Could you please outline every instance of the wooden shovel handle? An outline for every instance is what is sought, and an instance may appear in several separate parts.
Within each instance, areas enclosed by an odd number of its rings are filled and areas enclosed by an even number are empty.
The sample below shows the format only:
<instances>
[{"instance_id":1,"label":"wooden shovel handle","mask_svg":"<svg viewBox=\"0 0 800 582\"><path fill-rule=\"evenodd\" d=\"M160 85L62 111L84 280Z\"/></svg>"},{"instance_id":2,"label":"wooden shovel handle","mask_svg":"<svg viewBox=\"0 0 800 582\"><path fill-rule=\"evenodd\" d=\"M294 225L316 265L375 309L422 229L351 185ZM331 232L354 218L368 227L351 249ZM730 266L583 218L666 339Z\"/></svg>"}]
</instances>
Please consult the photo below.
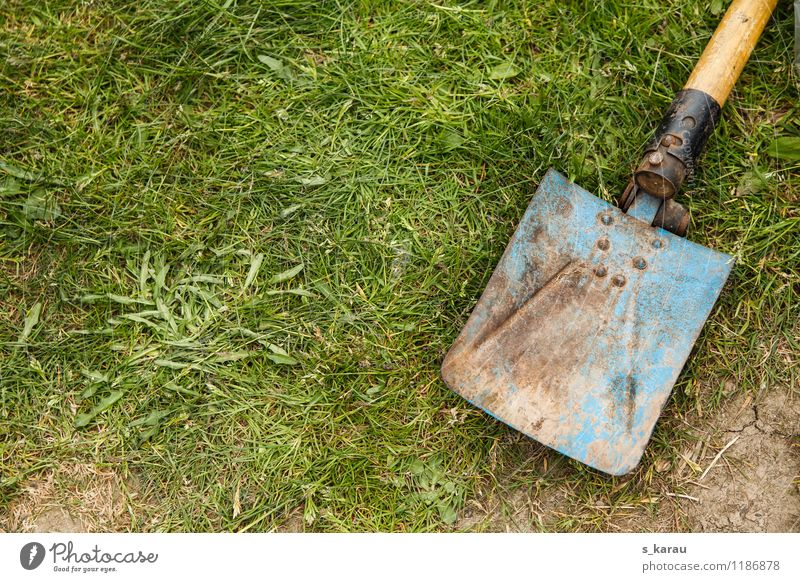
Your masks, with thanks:
<instances>
[{"instance_id":1,"label":"wooden shovel handle","mask_svg":"<svg viewBox=\"0 0 800 582\"><path fill-rule=\"evenodd\" d=\"M747 61L777 3L777 0L734 0L726 12L687 81L685 88L700 90L711 96L722 106L730 93Z\"/></svg>"}]
</instances>

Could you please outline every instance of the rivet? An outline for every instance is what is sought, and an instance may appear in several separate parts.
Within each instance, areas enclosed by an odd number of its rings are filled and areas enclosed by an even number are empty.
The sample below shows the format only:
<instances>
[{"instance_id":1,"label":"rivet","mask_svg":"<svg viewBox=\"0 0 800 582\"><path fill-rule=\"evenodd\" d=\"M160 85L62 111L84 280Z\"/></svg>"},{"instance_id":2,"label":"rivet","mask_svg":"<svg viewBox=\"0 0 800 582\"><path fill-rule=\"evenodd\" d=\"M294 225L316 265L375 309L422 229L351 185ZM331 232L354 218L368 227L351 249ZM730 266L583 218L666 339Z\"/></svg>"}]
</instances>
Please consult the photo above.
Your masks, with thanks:
<instances>
[{"instance_id":1,"label":"rivet","mask_svg":"<svg viewBox=\"0 0 800 582\"><path fill-rule=\"evenodd\" d=\"M610 247L610 243L608 239L606 238L602 238L597 241L597 247L602 250L608 250Z\"/></svg>"},{"instance_id":2,"label":"rivet","mask_svg":"<svg viewBox=\"0 0 800 582\"><path fill-rule=\"evenodd\" d=\"M613 217L607 214L605 214L601 216L601 220L602 224L607 225L607 226L613 224Z\"/></svg>"},{"instance_id":3,"label":"rivet","mask_svg":"<svg viewBox=\"0 0 800 582\"><path fill-rule=\"evenodd\" d=\"M601 265L594 270L595 275L598 277L605 277L607 274L607 268Z\"/></svg>"},{"instance_id":4,"label":"rivet","mask_svg":"<svg viewBox=\"0 0 800 582\"><path fill-rule=\"evenodd\" d=\"M615 286L619 287L623 287L626 283L626 279L624 276L620 275L614 275L611 280L611 283Z\"/></svg>"},{"instance_id":5,"label":"rivet","mask_svg":"<svg viewBox=\"0 0 800 582\"><path fill-rule=\"evenodd\" d=\"M643 270L647 268L647 264L646 260L642 257L635 257L633 260L633 265L636 269Z\"/></svg>"},{"instance_id":6,"label":"rivet","mask_svg":"<svg viewBox=\"0 0 800 582\"><path fill-rule=\"evenodd\" d=\"M652 240L651 245L653 248L658 249L662 248L663 244L661 240L659 239L656 239Z\"/></svg>"},{"instance_id":7,"label":"rivet","mask_svg":"<svg viewBox=\"0 0 800 582\"><path fill-rule=\"evenodd\" d=\"M664 136L661 142L662 146L669 147L673 144L674 140L673 136L668 134L668 135Z\"/></svg>"},{"instance_id":8,"label":"rivet","mask_svg":"<svg viewBox=\"0 0 800 582\"><path fill-rule=\"evenodd\" d=\"M652 165L656 165L656 166L661 164L663 160L663 155L660 151L656 151L651 153L648 157L648 162Z\"/></svg>"},{"instance_id":9,"label":"rivet","mask_svg":"<svg viewBox=\"0 0 800 582\"><path fill-rule=\"evenodd\" d=\"M690 129L695 127L696 123L695 119L691 116L685 116L681 121L681 125L685 128Z\"/></svg>"}]
</instances>

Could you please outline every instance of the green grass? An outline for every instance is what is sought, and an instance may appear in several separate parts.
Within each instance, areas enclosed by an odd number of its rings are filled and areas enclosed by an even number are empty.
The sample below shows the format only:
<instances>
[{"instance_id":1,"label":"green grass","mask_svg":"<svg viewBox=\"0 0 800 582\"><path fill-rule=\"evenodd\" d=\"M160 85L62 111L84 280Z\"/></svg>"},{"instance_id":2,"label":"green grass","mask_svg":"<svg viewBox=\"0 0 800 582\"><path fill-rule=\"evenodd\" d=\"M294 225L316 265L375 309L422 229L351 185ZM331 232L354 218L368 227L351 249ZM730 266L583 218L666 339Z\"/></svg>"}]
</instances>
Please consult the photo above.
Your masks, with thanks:
<instances>
[{"instance_id":1,"label":"green grass","mask_svg":"<svg viewBox=\"0 0 800 582\"><path fill-rule=\"evenodd\" d=\"M270 530L299 514L308 530L447 531L473 498L561 486L582 507L549 527L568 531L609 529L617 506L644 502L663 484L656 463L674 463L688 439L682 417L719 407L726 382L741 394L798 385L800 278L800 163L767 155L775 136L800 136L798 81L793 72L791 3L782 2L728 103L697 178L682 199L694 212L691 239L737 256L735 271L687 366L640 468L628 479L610 479L535 445L448 392L439 378L439 363L470 312L544 171L552 165L608 201L618 196L662 111L682 84L720 17L717 3L666 0L580 2L322 1L119 1L11 0L0 6L0 359L0 511L14 502L37 474L80 461L136 475L142 489L131 526L134 530ZM601 499L611 510L587 510Z\"/></svg>"}]
</instances>

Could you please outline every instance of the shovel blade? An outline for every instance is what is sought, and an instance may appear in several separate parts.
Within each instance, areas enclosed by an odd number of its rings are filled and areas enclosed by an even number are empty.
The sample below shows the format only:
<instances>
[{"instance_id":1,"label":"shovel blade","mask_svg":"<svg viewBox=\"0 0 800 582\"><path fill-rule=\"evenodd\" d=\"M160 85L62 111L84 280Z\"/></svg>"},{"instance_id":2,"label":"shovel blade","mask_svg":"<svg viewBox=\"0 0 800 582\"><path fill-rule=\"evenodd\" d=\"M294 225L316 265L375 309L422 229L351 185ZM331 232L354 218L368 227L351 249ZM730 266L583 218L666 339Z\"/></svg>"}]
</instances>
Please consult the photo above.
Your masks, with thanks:
<instances>
[{"instance_id":1,"label":"shovel blade","mask_svg":"<svg viewBox=\"0 0 800 582\"><path fill-rule=\"evenodd\" d=\"M611 475L630 472L639 462L673 386L729 274L733 258L641 222L587 192L551 168L545 176L466 325L441 365L444 382L453 390L494 417L553 449Z\"/></svg>"}]
</instances>

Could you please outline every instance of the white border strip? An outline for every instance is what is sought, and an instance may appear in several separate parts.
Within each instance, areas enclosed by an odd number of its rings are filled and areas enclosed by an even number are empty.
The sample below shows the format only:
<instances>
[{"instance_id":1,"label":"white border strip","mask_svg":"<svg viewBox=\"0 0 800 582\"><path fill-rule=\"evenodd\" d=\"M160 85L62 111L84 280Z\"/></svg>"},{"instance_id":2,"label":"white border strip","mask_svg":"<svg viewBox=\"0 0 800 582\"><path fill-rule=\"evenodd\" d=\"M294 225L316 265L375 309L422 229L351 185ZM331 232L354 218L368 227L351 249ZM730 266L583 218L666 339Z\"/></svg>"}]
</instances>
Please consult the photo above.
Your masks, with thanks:
<instances>
[{"instance_id":1,"label":"white border strip","mask_svg":"<svg viewBox=\"0 0 800 582\"><path fill-rule=\"evenodd\" d=\"M743 580L800 581L800 534L6 534L0 535L0 578L7 580L97 580L120 581L209 579L236 580L319 580L378 581L389 580L421 581L477 580L491 582L511 579L529 581L586 579L615 581L699 579L727 581ZM41 562L35 569L27 570L21 565L24 560Z\"/></svg>"}]
</instances>

